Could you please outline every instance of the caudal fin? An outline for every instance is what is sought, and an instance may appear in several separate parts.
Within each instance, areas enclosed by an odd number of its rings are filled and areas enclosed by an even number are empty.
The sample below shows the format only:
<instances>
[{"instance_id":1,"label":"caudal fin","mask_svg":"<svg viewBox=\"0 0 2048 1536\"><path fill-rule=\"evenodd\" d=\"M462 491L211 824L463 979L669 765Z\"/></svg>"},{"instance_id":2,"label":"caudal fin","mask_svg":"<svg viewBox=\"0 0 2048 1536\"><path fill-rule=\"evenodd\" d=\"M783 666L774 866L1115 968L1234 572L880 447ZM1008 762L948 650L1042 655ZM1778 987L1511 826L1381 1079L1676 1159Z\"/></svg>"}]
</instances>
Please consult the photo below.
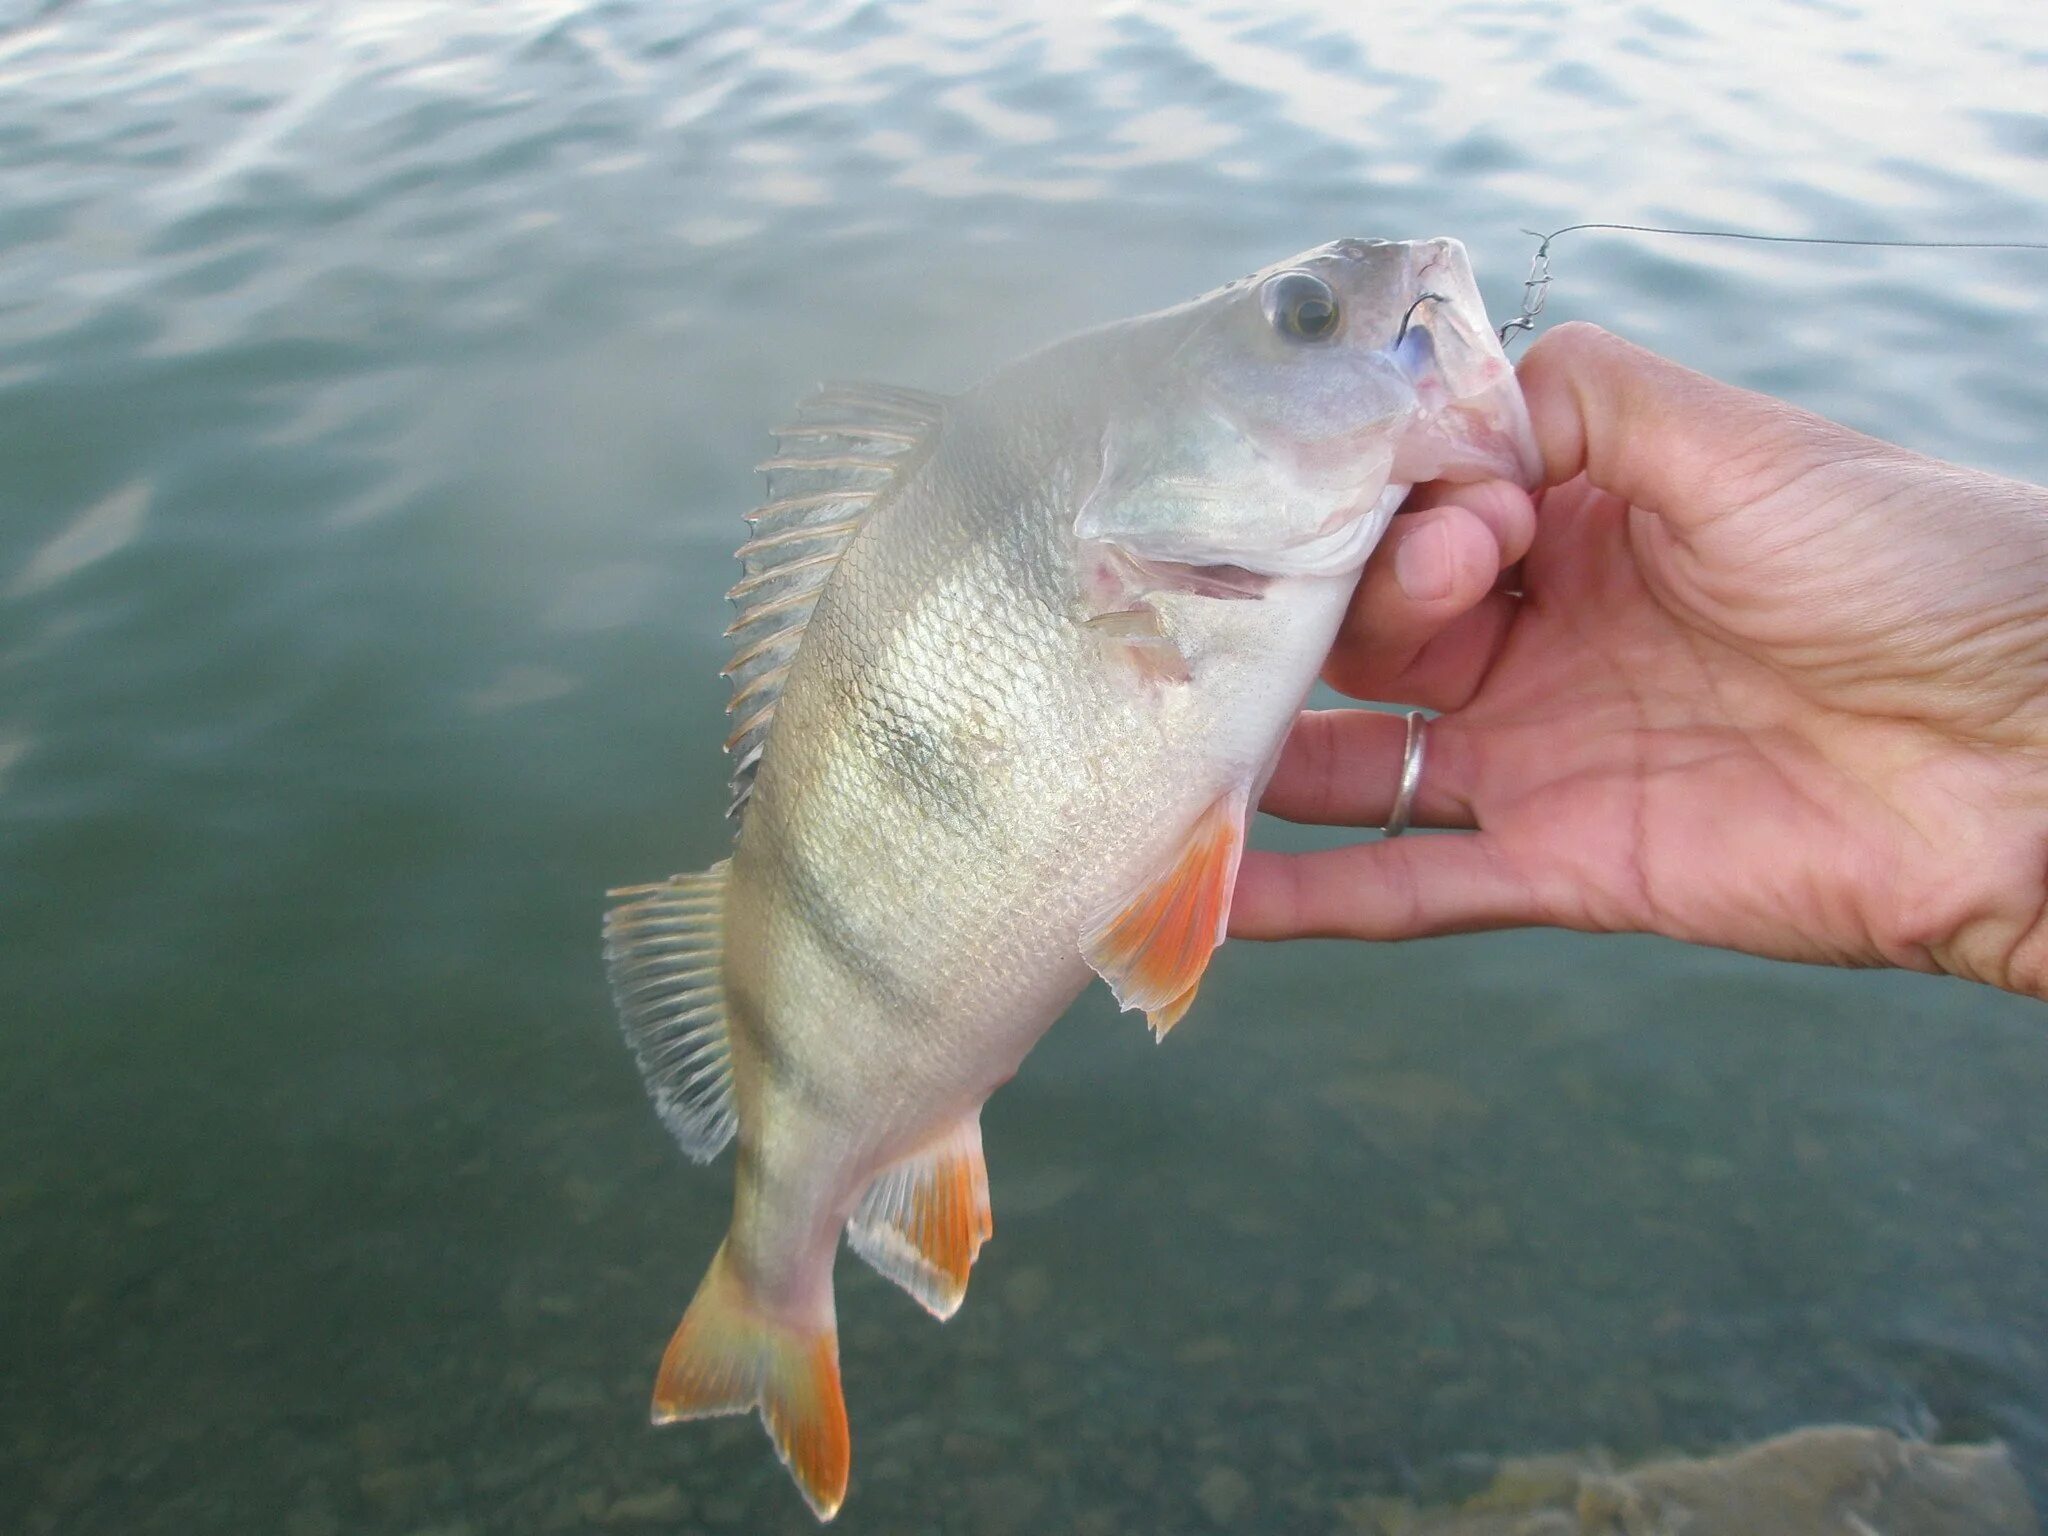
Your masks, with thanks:
<instances>
[{"instance_id":1,"label":"caudal fin","mask_svg":"<svg viewBox=\"0 0 2048 1536\"><path fill-rule=\"evenodd\" d=\"M747 1412L756 1408L782 1460L820 1521L830 1521L843 1502L850 1469L850 1439L838 1365L836 1330L806 1330L772 1318L756 1307L728 1260L722 1244L663 1356L653 1396L652 1417L657 1424Z\"/></svg>"}]
</instances>

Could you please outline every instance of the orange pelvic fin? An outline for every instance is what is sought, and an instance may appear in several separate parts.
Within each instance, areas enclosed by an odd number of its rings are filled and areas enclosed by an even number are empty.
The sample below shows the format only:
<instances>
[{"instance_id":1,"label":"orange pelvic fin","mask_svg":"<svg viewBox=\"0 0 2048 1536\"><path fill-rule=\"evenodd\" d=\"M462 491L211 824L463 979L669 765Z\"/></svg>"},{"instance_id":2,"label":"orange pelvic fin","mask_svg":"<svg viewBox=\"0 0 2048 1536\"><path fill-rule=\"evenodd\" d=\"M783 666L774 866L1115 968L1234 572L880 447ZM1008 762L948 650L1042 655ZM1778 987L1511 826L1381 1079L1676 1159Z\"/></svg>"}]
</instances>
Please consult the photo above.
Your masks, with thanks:
<instances>
[{"instance_id":1,"label":"orange pelvic fin","mask_svg":"<svg viewBox=\"0 0 2048 1536\"><path fill-rule=\"evenodd\" d=\"M1107 982L1124 1009L1143 1009L1156 1036L1162 1038L1189 1008L1211 953L1224 937L1237 870L1243 847L1248 791L1241 787L1220 797L1197 821L1168 864L1120 906L1104 915L1082 934L1083 956Z\"/></svg>"},{"instance_id":2,"label":"orange pelvic fin","mask_svg":"<svg viewBox=\"0 0 2048 1536\"><path fill-rule=\"evenodd\" d=\"M963 1301L973 1261L994 1229L977 1110L927 1148L885 1170L873 1181L848 1224L848 1241L855 1251L942 1321L953 1315Z\"/></svg>"},{"instance_id":3,"label":"orange pelvic fin","mask_svg":"<svg viewBox=\"0 0 2048 1536\"><path fill-rule=\"evenodd\" d=\"M652 1418L657 1423L743 1413L756 1408L782 1460L818 1519L829 1522L843 1502L850 1469L850 1439L838 1365L836 1332L831 1326L806 1331L766 1315L754 1305L721 1246L662 1359L653 1396Z\"/></svg>"}]
</instances>

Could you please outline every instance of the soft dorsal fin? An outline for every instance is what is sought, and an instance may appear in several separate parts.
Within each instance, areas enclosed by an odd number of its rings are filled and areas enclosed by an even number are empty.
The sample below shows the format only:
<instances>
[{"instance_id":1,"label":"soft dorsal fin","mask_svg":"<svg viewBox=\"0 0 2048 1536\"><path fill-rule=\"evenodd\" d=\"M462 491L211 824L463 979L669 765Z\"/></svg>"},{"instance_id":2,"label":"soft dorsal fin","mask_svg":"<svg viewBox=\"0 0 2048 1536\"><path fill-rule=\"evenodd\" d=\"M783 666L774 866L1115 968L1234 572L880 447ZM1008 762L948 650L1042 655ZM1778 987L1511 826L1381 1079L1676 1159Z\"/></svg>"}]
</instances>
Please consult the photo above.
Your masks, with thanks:
<instances>
[{"instance_id":1,"label":"soft dorsal fin","mask_svg":"<svg viewBox=\"0 0 2048 1536\"><path fill-rule=\"evenodd\" d=\"M738 551L744 574L728 595L739 611L727 633L734 647L725 671L734 688L728 708L734 726L725 748L733 757L731 814L737 818L749 796L779 695L813 609L832 570L876 500L921 461L946 405L942 396L875 384L841 383L824 385L801 402L793 421L776 429L777 452L758 466L767 477L768 500L748 516L753 535Z\"/></svg>"},{"instance_id":2,"label":"soft dorsal fin","mask_svg":"<svg viewBox=\"0 0 2048 1536\"><path fill-rule=\"evenodd\" d=\"M727 860L700 874L675 876L659 884L611 891L607 895L622 902L606 914L604 928L607 969L623 1029L659 1113L693 1161L709 1161L735 1133L730 1051L722 976L724 890Z\"/></svg>"},{"instance_id":3,"label":"soft dorsal fin","mask_svg":"<svg viewBox=\"0 0 2048 1536\"><path fill-rule=\"evenodd\" d=\"M950 1318L962 1302L973 1262L993 1229L978 1111L969 1114L933 1144L885 1170L873 1180L847 1225L849 1244L881 1274L895 1282L940 1320Z\"/></svg>"},{"instance_id":4,"label":"soft dorsal fin","mask_svg":"<svg viewBox=\"0 0 2048 1536\"><path fill-rule=\"evenodd\" d=\"M1191 828L1167 864L1115 908L1102 914L1082 935L1083 955L1091 966L1109 983L1122 1009L1143 1009L1156 1037L1163 1038L1191 1004L1211 953L1223 941L1242 849L1249 792L1241 786L1219 797Z\"/></svg>"}]
</instances>

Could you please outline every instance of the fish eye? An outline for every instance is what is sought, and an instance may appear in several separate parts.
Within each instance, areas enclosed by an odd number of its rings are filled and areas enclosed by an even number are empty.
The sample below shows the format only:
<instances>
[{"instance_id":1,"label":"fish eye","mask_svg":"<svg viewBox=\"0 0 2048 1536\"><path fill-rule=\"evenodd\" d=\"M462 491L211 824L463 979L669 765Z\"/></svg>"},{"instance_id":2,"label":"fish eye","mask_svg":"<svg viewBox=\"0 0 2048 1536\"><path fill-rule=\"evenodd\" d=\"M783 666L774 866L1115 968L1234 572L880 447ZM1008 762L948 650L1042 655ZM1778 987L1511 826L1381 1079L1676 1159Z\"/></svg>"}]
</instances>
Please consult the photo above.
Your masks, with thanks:
<instances>
[{"instance_id":1,"label":"fish eye","mask_svg":"<svg viewBox=\"0 0 2048 1536\"><path fill-rule=\"evenodd\" d=\"M1326 339L1335 333L1339 318L1339 305L1333 290L1324 280L1307 271L1290 270L1276 274L1265 283L1261 293L1262 308L1268 321L1278 333L1298 339L1313 341Z\"/></svg>"}]
</instances>

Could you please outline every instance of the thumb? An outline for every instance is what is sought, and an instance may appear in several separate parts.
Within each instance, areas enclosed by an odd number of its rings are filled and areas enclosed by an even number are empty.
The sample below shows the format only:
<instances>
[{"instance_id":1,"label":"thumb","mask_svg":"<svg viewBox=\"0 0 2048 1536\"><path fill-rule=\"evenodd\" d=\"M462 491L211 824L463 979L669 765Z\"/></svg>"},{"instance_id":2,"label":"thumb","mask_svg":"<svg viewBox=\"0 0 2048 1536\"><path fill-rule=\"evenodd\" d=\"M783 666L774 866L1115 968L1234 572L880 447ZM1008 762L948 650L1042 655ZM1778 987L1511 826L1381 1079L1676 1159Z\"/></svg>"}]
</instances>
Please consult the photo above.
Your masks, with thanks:
<instances>
[{"instance_id":1,"label":"thumb","mask_svg":"<svg viewBox=\"0 0 2048 1536\"><path fill-rule=\"evenodd\" d=\"M1679 532L1692 531L1756 503L1822 464L1892 452L1880 442L1775 398L1722 383L1589 324L1574 322L1556 326L1535 342L1517 370L1544 465L1544 485L1556 486L1583 474L1596 486L1656 515Z\"/></svg>"},{"instance_id":2,"label":"thumb","mask_svg":"<svg viewBox=\"0 0 2048 1536\"><path fill-rule=\"evenodd\" d=\"M1595 487L1647 512L1684 549L1687 561L1651 560L1660 590L1833 707L1921 719L1990 739L2040 740L2042 679L2048 670L2048 493L2035 486L1922 457L1767 396L1720 383L1587 324L1553 328L1528 351L1519 373L1549 486L1584 476Z\"/></svg>"}]
</instances>

